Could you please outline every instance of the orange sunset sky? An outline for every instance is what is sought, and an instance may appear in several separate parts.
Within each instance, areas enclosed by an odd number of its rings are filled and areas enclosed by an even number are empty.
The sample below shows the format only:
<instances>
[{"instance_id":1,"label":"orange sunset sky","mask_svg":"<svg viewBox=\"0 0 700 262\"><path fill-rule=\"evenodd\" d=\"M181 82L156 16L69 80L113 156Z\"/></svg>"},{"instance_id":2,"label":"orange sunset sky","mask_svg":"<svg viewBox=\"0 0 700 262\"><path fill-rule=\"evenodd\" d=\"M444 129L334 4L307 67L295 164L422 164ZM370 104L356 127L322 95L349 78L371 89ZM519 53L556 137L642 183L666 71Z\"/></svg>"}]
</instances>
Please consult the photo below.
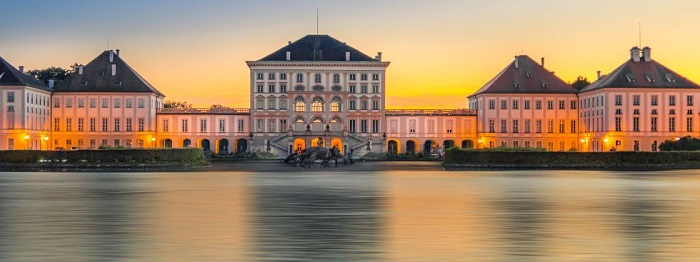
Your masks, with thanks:
<instances>
[{"instance_id":1,"label":"orange sunset sky","mask_svg":"<svg viewBox=\"0 0 700 262\"><path fill-rule=\"evenodd\" d=\"M444 108L467 107L466 97L498 73L518 54L527 54L537 61L542 57L546 58L545 66L568 83L581 75L595 80L597 70L608 73L629 58L629 49L639 44L639 23L642 28L642 45L652 47L652 58L696 82L700 82L700 1L681 0L663 1L548 1L544 0L522 1L176 1L27 1L9 0L2 3L3 14L0 19L0 55L14 65L32 69L56 66L67 67L74 63L86 64L105 49L121 49L121 57L171 100L186 101L200 107L218 104L233 107L249 107L249 71L244 61L259 59L292 41L316 32L316 9L319 9L319 33L330 35L372 56L383 51L383 60L392 62L387 71L387 108Z\"/></svg>"}]
</instances>

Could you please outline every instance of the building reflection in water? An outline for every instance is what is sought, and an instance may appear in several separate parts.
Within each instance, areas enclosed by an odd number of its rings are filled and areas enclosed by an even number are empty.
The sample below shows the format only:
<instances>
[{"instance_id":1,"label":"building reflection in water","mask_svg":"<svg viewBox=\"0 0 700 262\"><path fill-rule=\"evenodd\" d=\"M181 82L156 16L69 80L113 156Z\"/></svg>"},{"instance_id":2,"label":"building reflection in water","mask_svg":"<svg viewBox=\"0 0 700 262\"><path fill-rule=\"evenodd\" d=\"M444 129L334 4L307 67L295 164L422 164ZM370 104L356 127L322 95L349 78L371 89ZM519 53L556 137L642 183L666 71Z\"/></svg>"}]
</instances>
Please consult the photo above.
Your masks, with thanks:
<instances>
[{"instance_id":1,"label":"building reflection in water","mask_svg":"<svg viewBox=\"0 0 700 262\"><path fill-rule=\"evenodd\" d=\"M254 177L254 190L252 199L254 211L254 250L256 259L263 261L296 261L300 260L327 261L341 260L346 261L376 261L380 258L381 245L383 200L379 188L382 183L375 175L351 174L318 174L302 175L293 173L284 175L276 174L260 174Z\"/></svg>"}]
</instances>

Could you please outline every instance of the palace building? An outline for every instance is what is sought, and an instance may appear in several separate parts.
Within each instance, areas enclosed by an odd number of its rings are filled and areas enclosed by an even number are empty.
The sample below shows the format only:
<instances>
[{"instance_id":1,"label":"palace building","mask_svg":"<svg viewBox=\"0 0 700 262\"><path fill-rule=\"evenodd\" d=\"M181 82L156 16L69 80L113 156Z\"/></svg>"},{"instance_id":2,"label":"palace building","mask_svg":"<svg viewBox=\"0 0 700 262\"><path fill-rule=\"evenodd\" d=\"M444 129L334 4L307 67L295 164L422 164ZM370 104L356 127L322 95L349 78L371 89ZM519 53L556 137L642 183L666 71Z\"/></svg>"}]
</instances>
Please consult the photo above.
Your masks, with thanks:
<instances>
[{"instance_id":1,"label":"palace building","mask_svg":"<svg viewBox=\"0 0 700 262\"><path fill-rule=\"evenodd\" d=\"M244 154L258 152L281 156L313 146L338 147L342 152L360 155L370 152L387 152L399 154L432 154L451 147L472 148L516 147L545 149L549 151L606 151L613 150L656 151L662 141L695 135L700 128L695 102L700 100L700 86L651 59L651 48L631 48L629 59L611 73L601 76L592 84L579 91L557 77L544 66L544 57L539 63L525 55L519 55L491 80L466 99L467 108L449 109L386 109L386 70L390 63L382 60L381 51L372 57L328 35L307 35L257 60L246 62L250 70L250 108L224 107L198 108L164 108L165 95L149 83L123 60L119 50L106 50L84 66L80 66L66 79L55 84L52 80L46 85L0 58L0 150L42 150L111 147L143 148L197 147L214 154Z\"/></svg>"}]
</instances>

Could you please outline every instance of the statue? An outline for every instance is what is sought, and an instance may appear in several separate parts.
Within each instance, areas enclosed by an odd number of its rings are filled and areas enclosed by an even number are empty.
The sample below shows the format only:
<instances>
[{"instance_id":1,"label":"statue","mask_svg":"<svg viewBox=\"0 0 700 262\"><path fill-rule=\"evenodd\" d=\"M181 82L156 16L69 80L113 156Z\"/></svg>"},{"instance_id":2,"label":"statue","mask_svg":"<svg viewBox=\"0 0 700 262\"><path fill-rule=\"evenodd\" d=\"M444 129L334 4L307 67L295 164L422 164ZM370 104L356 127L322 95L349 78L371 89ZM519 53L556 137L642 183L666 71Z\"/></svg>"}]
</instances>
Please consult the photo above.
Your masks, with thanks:
<instances>
[{"instance_id":1,"label":"statue","mask_svg":"<svg viewBox=\"0 0 700 262\"><path fill-rule=\"evenodd\" d=\"M317 146L305 149L300 152L294 152L285 158L284 163L296 166L307 167L311 167L318 161L322 167L330 167L330 161L334 161L336 167L338 167L339 160L345 164L354 164L352 157L352 149L349 154L345 156L341 155L340 151L337 145L335 145L330 149L322 147L323 141L319 136L319 142Z\"/></svg>"}]
</instances>

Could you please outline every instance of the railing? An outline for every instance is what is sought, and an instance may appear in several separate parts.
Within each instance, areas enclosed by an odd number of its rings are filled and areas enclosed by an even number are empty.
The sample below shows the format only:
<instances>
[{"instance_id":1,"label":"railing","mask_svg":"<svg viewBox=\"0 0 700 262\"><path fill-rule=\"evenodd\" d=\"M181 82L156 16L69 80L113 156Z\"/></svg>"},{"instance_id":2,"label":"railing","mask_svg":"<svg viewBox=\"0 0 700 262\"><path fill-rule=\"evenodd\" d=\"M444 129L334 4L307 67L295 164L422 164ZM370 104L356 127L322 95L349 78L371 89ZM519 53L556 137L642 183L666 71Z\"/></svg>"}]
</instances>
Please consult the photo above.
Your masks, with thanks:
<instances>
[{"instance_id":1,"label":"railing","mask_svg":"<svg viewBox=\"0 0 700 262\"><path fill-rule=\"evenodd\" d=\"M169 114L250 114L250 108L159 108L156 113Z\"/></svg>"},{"instance_id":2,"label":"railing","mask_svg":"<svg viewBox=\"0 0 700 262\"><path fill-rule=\"evenodd\" d=\"M456 115L477 116L477 109L387 109L385 111L387 116L401 116L424 115Z\"/></svg>"}]
</instances>

